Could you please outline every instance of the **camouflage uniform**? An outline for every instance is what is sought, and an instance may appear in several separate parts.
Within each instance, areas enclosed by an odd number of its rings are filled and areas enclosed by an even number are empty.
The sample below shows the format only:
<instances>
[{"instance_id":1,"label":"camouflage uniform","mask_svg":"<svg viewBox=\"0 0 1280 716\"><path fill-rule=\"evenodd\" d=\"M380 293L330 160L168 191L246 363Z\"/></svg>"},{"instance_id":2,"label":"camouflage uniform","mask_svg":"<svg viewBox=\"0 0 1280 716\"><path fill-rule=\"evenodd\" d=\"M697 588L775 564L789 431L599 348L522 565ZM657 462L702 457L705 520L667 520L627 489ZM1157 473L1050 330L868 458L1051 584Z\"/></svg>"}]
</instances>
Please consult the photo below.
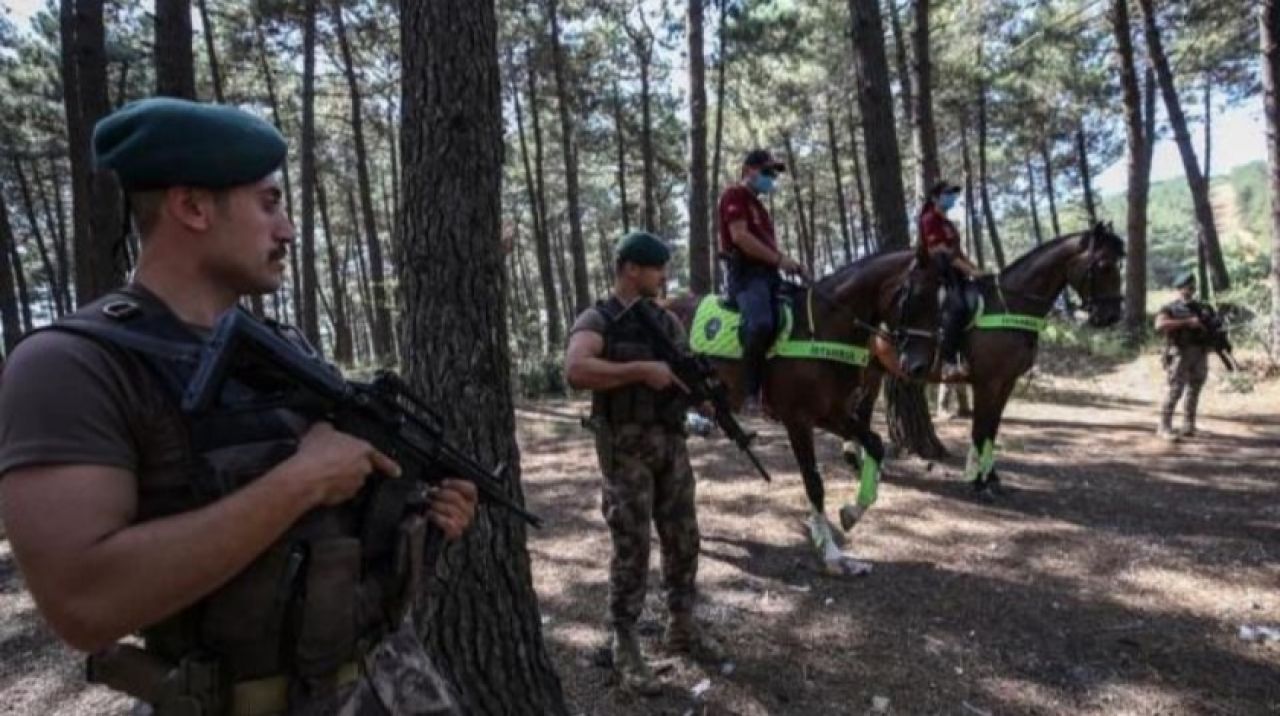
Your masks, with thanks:
<instances>
[{"instance_id":1,"label":"camouflage uniform","mask_svg":"<svg viewBox=\"0 0 1280 716\"><path fill-rule=\"evenodd\" d=\"M1166 335L1166 345L1162 360L1166 372L1168 388L1160 416L1162 430L1172 432L1172 422L1177 403L1186 392L1184 428L1194 432L1199 395L1208 375L1208 350L1203 329L1184 328L1171 331ZM1185 300L1179 299L1164 305L1159 312L1175 319L1186 319L1193 315Z\"/></svg>"},{"instance_id":2,"label":"camouflage uniform","mask_svg":"<svg viewBox=\"0 0 1280 716\"><path fill-rule=\"evenodd\" d=\"M650 550L650 521L656 526L661 544L663 584L671 614L688 614L694 606L699 539L695 503L695 481L687 453L684 427L685 403L670 391L661 394L640 383L593 395L593 420L596 427L596 447L603 479L602 512L611 532L613 551L610 563L609 623L617 630L632 630L641 613L645 596ZM583 312L571 331L589 330L605 336L605 359L620 362L655 359L644 335L632 324L620 303L615 298ZM662 312L664 326L679 345L687 344L683 329L670 314ZM612 322L605 313L618 315Z\"/></svg>"}]
</instances>

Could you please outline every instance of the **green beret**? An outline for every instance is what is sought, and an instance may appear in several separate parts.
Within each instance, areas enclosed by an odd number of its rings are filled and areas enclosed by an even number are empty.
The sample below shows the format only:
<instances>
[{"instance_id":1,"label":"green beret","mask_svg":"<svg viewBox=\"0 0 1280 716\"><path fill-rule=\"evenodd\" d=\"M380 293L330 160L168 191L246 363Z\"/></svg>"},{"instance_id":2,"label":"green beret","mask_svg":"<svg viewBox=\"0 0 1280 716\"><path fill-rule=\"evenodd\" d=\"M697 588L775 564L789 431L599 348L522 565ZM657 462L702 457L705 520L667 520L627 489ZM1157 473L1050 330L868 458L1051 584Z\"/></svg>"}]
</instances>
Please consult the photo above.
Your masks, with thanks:
<instances>
[{"instance_id":1,"label":"green beret","mask_svg":"<svg viewBox=\"0 0 1280 716\"><path fill-rule=\"evenodd\" d=\"M1192 270L1186 270L1176 275L1173 285L1176 288L1181 288L1187 285L1194 285L1196 281L1196 273Z\"/></svg>"},{"instance_id":2,"label":"green beret","mask_svg":"<svg viewBox=\"0 0 1280 716\"><path fill-rule=\"evenodd\" d=\"M616 262L628 262L643 266L661 266L666 264L671 257L671 250L664 241L650 233L640 231L627 234L618 243L615 249Z\"/></svg>"},{"instance_id":3,"label":"green beret","mask_svg":"<svg viewBox=\"0 0 1280 716\"><path fill-rule=\"evenodd\" d=\"M269 123L242 110L223 105L204 104L173 98L151 98L130 103L99 121L94 128L92 140L94 161L97 168L114 170L126 190L137 191L186 186L220 189L256 182L279 168L285 159L287 144L280 132Z\"/></svg>"}]
</instances>

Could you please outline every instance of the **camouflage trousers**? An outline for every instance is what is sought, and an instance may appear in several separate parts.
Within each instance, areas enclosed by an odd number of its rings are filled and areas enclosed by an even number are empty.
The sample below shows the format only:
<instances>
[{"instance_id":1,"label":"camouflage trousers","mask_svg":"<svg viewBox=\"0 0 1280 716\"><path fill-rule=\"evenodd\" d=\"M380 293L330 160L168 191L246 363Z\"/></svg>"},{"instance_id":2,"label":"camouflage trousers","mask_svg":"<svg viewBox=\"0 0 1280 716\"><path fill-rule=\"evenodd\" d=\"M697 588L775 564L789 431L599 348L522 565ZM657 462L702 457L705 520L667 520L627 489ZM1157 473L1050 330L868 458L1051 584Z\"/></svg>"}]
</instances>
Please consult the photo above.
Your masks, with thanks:
<instances>
[{"instance_id":1,"label":"camouflage trousers","mask_svg":"<svg viewBox=\"0 0 1280 716\"><path fill-rule=\"evenodd\" d=\"M1189 346L1179 349L1170 349L1165 355L1164 359L1168 388L1161 412L1161 425L1165 428L1171 428L1173 416L1178 402L1185 393L1186 399L1184 407L1186 424L1193 427L1195 422L1199 396L1208 374L1208 352L1203 347Z\"/></svg>"},{"instance_id":2,"label":"camouflage trousers","mask_svg":"<svg viewBox=\"0 0 1280 716\"><path fill-rule=\"evenodd\" d=\"M459 716L461 712L447 683L432 664L411 622L407 619L399 628L385 637L363 659L360 678L328 694L296 697L288 709L277 716ZM150 716L155 713L149 706L140 705L133 710L133 716Z\"/></svg>"},{"instance_id":3,"label":"camouflage trousers","mask_svg":"<svg viewBox=\"0 0 1280 716\"><path fill-rule=\"evenodd\" d=\"M614 629L628 629L634 626L643 609L649 565L651 520L657 529L661 548L662 581L668 608L673 614L693 610L696 593L695 583L700 540L695 507L695 481L689 461L685 436L660 426L627 425L616 429L602 428L597 431L596 446L603 478L602 511L611 533L613 547L609 573L609 622Z\"/></svg>"}]
</instances>

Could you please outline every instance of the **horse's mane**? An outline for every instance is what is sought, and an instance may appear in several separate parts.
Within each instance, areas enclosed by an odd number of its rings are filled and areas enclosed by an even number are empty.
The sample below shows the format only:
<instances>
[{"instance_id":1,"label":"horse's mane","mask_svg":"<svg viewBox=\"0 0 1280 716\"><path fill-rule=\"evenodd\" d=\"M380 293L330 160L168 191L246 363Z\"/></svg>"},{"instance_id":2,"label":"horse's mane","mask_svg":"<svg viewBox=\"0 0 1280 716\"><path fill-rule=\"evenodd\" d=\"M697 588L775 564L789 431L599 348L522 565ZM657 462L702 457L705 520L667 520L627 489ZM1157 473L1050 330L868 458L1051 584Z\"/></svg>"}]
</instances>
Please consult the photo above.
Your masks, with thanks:
<instances>
[{"instance_id":1,"label":"horse's mane","mask_svg":"<svg viewBox=\"0 0 1280 716\"><path fill-rule=\"evenodd\" d=\"M1020 256L1002 270L1000 274L1007 274L1027 263L1044 252L1050 251L1068 241L1092 234L1095 241L1100 241L1110 244L1112 249L1118 254L1124 256L1125 248L1123 240L1105 227L1101 230L1093 228L1062 235L1031 249Z\"/></svg>"},{"instance_id":2,"label":"horse's mane","mask_svg":"<svg viewBox=\"0 0 1280 716\"><path fill-rule=\"evenodd\" d=\"M843 282L852 274L879 260L898 254L909 252L911 249L892 249L890 250L882 251L862 257L837 269L833 272L823 277L816 282L817 287L832 283L838 284Z\"/></svg>"}]
</instances>

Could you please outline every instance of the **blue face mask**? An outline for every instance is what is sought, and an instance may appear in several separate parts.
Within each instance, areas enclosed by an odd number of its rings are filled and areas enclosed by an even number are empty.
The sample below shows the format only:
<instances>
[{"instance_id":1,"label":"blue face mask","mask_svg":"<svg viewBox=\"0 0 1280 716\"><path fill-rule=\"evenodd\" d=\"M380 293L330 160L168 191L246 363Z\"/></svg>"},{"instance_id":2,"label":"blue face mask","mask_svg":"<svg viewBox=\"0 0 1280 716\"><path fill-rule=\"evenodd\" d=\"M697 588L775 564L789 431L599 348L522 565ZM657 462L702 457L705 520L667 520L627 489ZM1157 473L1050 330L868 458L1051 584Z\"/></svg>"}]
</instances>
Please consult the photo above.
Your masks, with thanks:
<instances>
[{"instance_id":1,"label":"blue face mask","mask_svg":"<svg viewBox=\"0 0 1280 716\"><path fill-rule=\"evenodd\" d=\"M954 207L958 199L958 193L946 193L941 195L938 202L943 212L947 212Z\"/></svg>"},{"instance_id":2,"label":"blue face mask","mask_svg":"<svg viewBox=\"0 0 1280 716\"><path fill-rule=\"evenodd\" d=\"M776 183L774 177L768 176L764 174L757 174L751 182L752 188L757 194L771 194L776 188Z\"/></svg>"}]
</instances>

